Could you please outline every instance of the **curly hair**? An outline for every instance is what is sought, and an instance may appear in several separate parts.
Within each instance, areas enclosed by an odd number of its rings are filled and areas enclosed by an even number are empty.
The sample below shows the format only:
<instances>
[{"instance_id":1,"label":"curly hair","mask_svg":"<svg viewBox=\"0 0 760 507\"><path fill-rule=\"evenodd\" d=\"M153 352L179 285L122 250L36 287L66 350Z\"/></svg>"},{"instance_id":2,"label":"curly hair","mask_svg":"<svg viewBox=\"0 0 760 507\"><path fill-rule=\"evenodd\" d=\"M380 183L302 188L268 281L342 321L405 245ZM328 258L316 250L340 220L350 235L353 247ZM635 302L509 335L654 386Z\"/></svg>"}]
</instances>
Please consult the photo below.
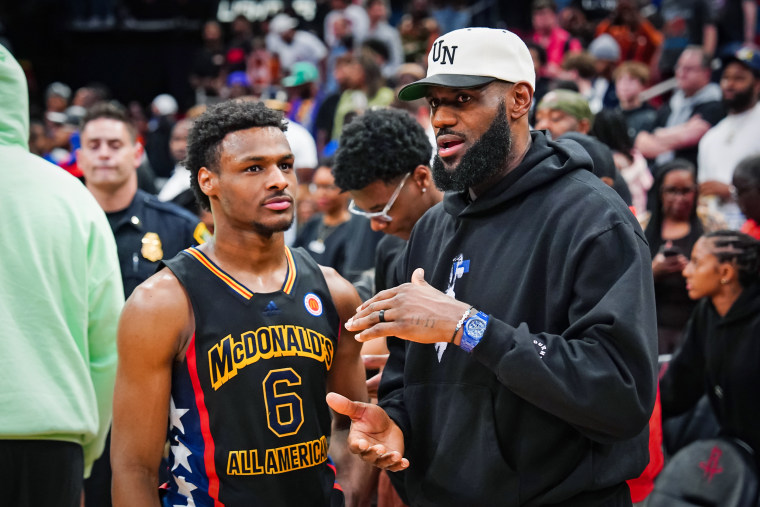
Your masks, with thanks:
<instances>
[{"instance_id":1,"label":"curly hair","mask_svg":"<svg viewBox=\"0 0 760 507\"><path fill-rule=\"evenodd\" d=\"M729 230L720 230L703 235L713 241L712 253L718 258L719 262L730 262L734 264L738 273L738 279L743 288L760 281L760 242L748 235L737 231Z\"/></svg>"},{"instance_id":2,"label":"curly hair","mask_svg":"<svg viewBox=\"0 0 760 507\"><path fill-rule=\"evenodd\" d=\"M218 172L218 165L221 154L220 145L225 136L230 133L251 128L262 127L275 127L284 132L287 128L287 124L284 120L282 113L268 108L261 103L248 100L229 100L209 108L195 120L188 136L187 154L184 164L191 174L191 187L200 206L206 210L210 210L210 200L201 190L198 181L198 172L201 167L205 167L214 172Z\"/></svg>"},{"instance_id":3,"label":"curly hair","mask_svg":"<svg viewBox=\"0 0 760 507\"><path fill-rule=\"evenodd\" d=\"M413 117L406 112L396 109L380 109L369 111L355 119L343 128L332 170L335 180L335 184L344 190L359 190L378 180L388 183L401 176L410 172L419 165L429 165L432 153L432 146L425 131Z\"/></svg>"}]
</instances>

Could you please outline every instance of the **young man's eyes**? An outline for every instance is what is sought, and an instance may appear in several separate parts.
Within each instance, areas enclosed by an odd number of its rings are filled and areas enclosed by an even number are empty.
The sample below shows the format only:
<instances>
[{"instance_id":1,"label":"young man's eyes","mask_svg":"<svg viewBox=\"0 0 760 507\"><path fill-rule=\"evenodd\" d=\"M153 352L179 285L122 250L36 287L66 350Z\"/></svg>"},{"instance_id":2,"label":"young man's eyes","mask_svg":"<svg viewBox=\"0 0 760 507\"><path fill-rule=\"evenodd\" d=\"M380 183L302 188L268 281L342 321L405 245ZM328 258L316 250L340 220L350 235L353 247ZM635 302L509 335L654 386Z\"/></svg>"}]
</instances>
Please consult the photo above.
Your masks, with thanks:
<instances>
[{"instance_id":1,"label":"young man's eyes","mask_svg":"<svg viewBox=\"0 0 760 507\"><path fill-rule=\"evenodd\" d=\"M293 162L286 162L278 164L278 168L282 171L289 171L293 170L294 166ZM257 165L250 165L243 170L246 172L259 172L264 170L263 166Z\"/></svg>"}]
</instances>

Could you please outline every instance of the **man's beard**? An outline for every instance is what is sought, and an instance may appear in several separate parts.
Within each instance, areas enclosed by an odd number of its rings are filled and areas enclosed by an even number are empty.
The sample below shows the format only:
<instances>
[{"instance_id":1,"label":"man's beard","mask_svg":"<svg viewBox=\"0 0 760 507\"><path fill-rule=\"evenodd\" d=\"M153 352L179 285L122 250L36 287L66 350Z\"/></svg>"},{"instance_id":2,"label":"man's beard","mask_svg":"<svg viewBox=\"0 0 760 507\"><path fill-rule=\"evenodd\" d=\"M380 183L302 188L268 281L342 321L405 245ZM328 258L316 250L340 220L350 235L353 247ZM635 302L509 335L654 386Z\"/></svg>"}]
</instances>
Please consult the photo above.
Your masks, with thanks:
<instances>
[{"instance_id":1,"label":"man's beard","mask_svg":"<svg viewBox=\"0 0 760 507\"><path fill-rule=\"evenodd\" d=\"M436 187L444 191L463 191L489 180L503 170L507 163L508 157L511 151L511 132L507 118L505 104L502 99L496 116L486 132L464 153L458 166L451 171L447 171L441 158L437 153L433 161L432 172ZM444 128L438 134L454 133Z\"/></svg>"},{"instance_id":2,"label":"man's beard","mask_svg":"<svg viewBox=\"0 0 760 507\"><path fill-rule=\"evenodd\" d=\"M736 92L732 99L723 98L723 104L726 110L734 112L741 112L747 110L752 105L754 90L754 86L750 86L745 90Z\"/></svg>"}]
</instances>

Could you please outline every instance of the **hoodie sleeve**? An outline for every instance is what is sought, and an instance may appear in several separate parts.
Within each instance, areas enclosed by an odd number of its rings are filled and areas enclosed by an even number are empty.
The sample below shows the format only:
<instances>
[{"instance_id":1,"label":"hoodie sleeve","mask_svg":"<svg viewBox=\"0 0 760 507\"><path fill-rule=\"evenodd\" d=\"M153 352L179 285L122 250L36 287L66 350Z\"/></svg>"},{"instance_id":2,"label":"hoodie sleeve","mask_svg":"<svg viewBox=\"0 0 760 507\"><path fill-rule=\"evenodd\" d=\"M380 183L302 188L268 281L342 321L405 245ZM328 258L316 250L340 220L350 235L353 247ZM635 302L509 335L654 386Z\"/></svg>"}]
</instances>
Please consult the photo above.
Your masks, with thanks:
<instances>
[{"instance_id":1,"label":"hoodie sleeve","mask_svg":"<svg viewBox=\"0 0 760 507\"><path fill-rule=\"evenodd\" d=\"M118 320L124 301L123 289L117 257L115 241L104 216L101 221L93 224L88 247L88 259L90 275L89 300L88 349L89 369L97 405L98 425L96 436L83 443L85 467L85 477L89 476L94 461L102 454L106 437L111 424L113 396L117 361L116 338Z\"/></svg>"},{"instance_id":2,"label":"hoodie sleeve","mask_svg":"<svg viewBox=\"0 0 760 507\"><path fill-rule=\"evenodd\" d=\"M568 327L561 335L536 332L523 323L514 327L491 316L484 338L473 350L473 357L493 371L501 383L528 402L564 420L593 440L603 443L635 437L647 423L655 401L657 352L653 283L648 249L644 240L628 223L617 223L594 237L578 256L573 269L566 269L568 282L572 287L572 297L568 310Z\"/></svg>"}]
</instances>

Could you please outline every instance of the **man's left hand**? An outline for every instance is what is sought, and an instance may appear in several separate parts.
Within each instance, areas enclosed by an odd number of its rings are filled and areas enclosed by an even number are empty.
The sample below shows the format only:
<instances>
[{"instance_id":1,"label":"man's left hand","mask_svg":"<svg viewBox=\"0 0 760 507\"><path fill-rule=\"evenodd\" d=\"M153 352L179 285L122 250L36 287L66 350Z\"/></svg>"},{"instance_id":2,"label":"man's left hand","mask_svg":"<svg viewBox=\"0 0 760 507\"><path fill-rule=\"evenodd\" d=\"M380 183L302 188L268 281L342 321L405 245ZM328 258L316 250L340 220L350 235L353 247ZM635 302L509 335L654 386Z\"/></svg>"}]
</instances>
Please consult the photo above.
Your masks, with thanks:
<instances>
[{"instance_id":1,"label":"man's left hand","mask_svg":"<svg viewBox=\"0 0 760 507\"><path fill-rule=\"evenodd\" d=\"M413 273L411 282L380 292L359 307L356 314L346 323L346 330L360 332L354 337L359 341L364 342L378 337L393 336L406 340L424 343L449 342L457 323L469 306L445 294L428 284L424 279L424 269L418 268Z\"/></svg>"}]
</instances>

